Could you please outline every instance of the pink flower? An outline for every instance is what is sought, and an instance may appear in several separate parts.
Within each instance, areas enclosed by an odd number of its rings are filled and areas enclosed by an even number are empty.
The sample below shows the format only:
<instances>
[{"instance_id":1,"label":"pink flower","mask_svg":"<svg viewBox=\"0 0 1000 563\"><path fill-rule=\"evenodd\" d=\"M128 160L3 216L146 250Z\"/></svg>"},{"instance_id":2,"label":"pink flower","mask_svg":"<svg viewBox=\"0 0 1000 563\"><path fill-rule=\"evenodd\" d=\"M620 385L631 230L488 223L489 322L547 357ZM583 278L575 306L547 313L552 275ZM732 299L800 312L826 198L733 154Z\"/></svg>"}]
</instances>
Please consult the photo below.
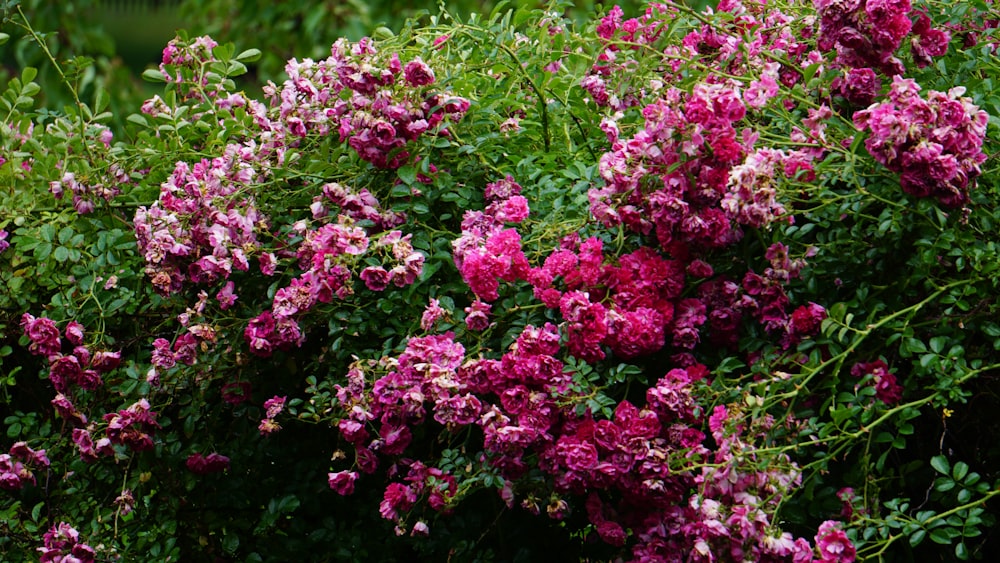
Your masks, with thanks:
<instances>
[{"instance_id":1,"label":"pink flower","mask_svg":"<svg viewBox=\"0 0 1000 563\"><path fill-rule=\"evenodd\" d=\"M84 328L80 323L74 320L75 321L70 321L65 330L66 339L74 345L78 346L83 343L84 335Z\"/></svg>"},{"instance_id":2,"label":"pink flower","mask_svg":"<svg viewBox=\"0 0 1000 563\"><path fill-rule=\"evenodd\" d=\"M80 541L79 532L63 521L45 533L43 539L44 545L37 550L41 553L39 563L94 563L96 555L94 549Z\"/></svg>"},{"instance_id":3,"label":"pink flower","mask_svg":"<svg viewBox=\"0 0 1000 563\"><path fill-rule=\"evenodd\" d=\"M818 333L821 323L827 316L826 309L815 303L810 302L809 304L799 307L792 313L789 325L789 333L798 337L804 337L813 336Z\"/></svg>"},{"instance_id":4,"label":"pink flower","mask_svg":"<svg viewBox=\"0 0 1000 563\"><path fill-rule=\"evenodd\" d=\"M72 442L76 445L79 452L81 460L89 463L90 462L97 460L97 453L90 432L81 428L74 428L72 432Z\"/></svg>"},{"instance_id":5,"label":"pink flower","mask_svg":"<svg viewBox=\"0 0 1000 563\"><path fill-rule=\"evenodd\" d=\"M117 368L121 360L121 351L110 352L108 351L99 351L94 354L91 364L93 368L99 372L106 373Z\"/></svg>"},{"instance_id":6,"label":"pink flower","mask_svg":"<svg viewBox=\"0 0 1000 563\"><path fill-rule=\"evenodd\" d=\"M263 253L259 258L260 272L267 276L273 276L276 270L277 258L273 253Z\"/></svg>"},{"instance_id":7,"label":"pink flower","mask_svg":"<svg viewBox=\"0 0 1000 563\"><path fill-rule=\"evenodd\" d=\"M870 374L872 378L872 384L876 391L876 398L886 404L891 405L897 403L901 400L903 391L902 387L898 385L896 376L890 372L888 366L883 360L880 359L873 362L859 363L855 364L851 369L851 374L857 377L863 377Z\"/></svg>"},{"instance_id":8,"label":"pink flower","mask_svg":"<svg viewBox=\"0 0 1000 563\"><path fill-rule=\"evenodd\" d=\"M284 409L287 398L286 396L279 397L275 396L265 401L264 406L267 418L276 418Z\"/></svg>"},{"instance_id":9,"label":"pink flower","mask_svg":"<svg viewBox=\"0 0 1000 563\"><path fill-rule=\"evenodd\" d=\"M151 433L160 426L156 421L156 413L150 410L150 405L146 399L141 399L126 409L113 413L105 414L103 418L108 424L106 431L107 436L111 443L125 445L136 451L146 451L152 449L154 445Z\"/></svg>"},{"instance_id":10,"label":"pink flower","mask_svg":"<svg viewBox=\"0 0 1000 563\"><path fill-rule=\"evenodd\" d=\"M351 495L354 492L355 482L359 476L357 472L353 471L341 471L328 473L328 481L330 488L343 496Z\"/></svg>"},{"instance_id":11,"label":"pink flower","mask_svg":"<svg viewBox=\"0 0 1000 563\"><path fill-rule=\"evenodd\" d=\"M50 356L58 353L61 347L60 333L54 322L50 319L46 318L36 318L26 312L22 317L21 326L31 341L29 349L33 354L45 356Z\"/></svg>"},{"instance_id":12,"label":"pink flower","mask_svg":"<svg viewBox=\"0 0 1000 563\"><path fill-rule=\"evenodd\" d=\"M363 269L359 276L369 290L377 292L385 291L392 279L391 273L380 266L370 266Z\"/></svg>"},{"instance_id":13,"label":"pink flower","mask_svg":"<svg viewBox=\"0 0 1000 563\"><path fill-rule=\"evenodd\" d=\"M380 513L383 518L391 520L397 519L400 511L404 511L409 510L417 500L416 492L406 485L399 483L391 483L385 490L383 501L380 504Z\"/></svg>"},{"instance_id":14,"label":"pink flower","mask_svg":"<svg viewBox=\"0 0 1000 563\"><path fill-rule=\"evenodd\" d=\"M447 311L441 307L438 299L430 298L429 304L425 309L421 317L420 325L422 330L428 331L433 327L436 322L447 314Z\"/></svg>"},{"instance_id":15,"label":"pink flower","mask_svg":"<svg viewBox=\"0 0 1000 563\"><path fill-rule=\"evenodd\" d=\"M485 330L490 326L489 315L491 311L491 305L477 298L470 306L465 308L466 316L465 322L469 329L478 332Z\"/></svg>"},{"instance_id":16,"label":"pink flower","mask_svg":"<svg viewBox=\"0 0 1000 563\"><path fill-rule=\"evenodd\" d=\"M87 422L87 417L78 411L70 400L62 393L58 393L51 403L55 408L58 414L63 418L75 426L84 426Z\"/></svg>"},{"instance_id":17,"label":"pink flower","mask_svg":"<svg viewBox=\"0 0 1000 563\"><path fill-rule=\"evenodd\" d=\"M228 281L223 288L217 293L216 298L219 303L220 309L226 310L234 305L238 297L233 293L234 289L234 284L232 281Z\"/></svg>"},{"instance_id":18,"label":"pink flower","mask_svg":"<svg viewBox=\"0 0 1000 563\"><path fill-rule=\"evenodd\" d=\"M852 104L862 107L866 107L873 103L881 88L881 82L875 73L871 68L865 67L849 70L840 86L840 93Z\"/></svg>"},{"instance_id":19,"label":"pink flower","mask_svg":"<svg viewBox=\"0 0 1000 563\"><path fill-rule=\"evenodd\" d=\"M431 84L436 80L433 72L427 64L418 57L405 65L403 72L406 80L410 85L416 87L425 86Z\"/></svg>"},{"instance_id":20,"label":"pink flower","mask_svg":"<svg viewBox=\"0 0 1000 563\"><path fill-rule=\"evenodd\" d=\"M856 552L855 548L841 528L841 523L834 521L826 521L821 524L815 537L816 545L820 554L820 560L825 563L852 563L856 557Z\"/></svg>"}]
</instances>

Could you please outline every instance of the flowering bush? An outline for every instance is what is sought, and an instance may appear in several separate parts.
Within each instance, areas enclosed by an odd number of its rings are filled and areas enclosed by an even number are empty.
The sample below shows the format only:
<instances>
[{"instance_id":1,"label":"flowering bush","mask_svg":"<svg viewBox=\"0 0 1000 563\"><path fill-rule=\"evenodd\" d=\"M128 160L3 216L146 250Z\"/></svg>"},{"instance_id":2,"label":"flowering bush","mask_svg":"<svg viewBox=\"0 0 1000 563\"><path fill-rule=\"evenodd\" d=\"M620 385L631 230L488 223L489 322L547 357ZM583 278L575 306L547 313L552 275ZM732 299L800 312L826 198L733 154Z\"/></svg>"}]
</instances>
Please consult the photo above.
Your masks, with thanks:
<instances>
[{"instance_id":1,"label":"flowering bush","mask_svg":"<svg viewBox=\"0 0 1000 563\"><path fill-rule=\"evenodd\" d=\"M374 40L334 41L327 56L288 61L285 80L248 94L233 82L262 53L180 33L146 77L164 88L135 109L115 141L99 99L89 106L68 79L64 85L79 103L58 114L32 105L39 90L32 68L7 85L0 174L10 187L0 220L3 394L10 451L0 456L5 560L82 560L471 560L559 558L649 561L837 561L907 557L918 544L963 560L990 549L999 452L974 427L989 424L996 373L998 248L989 236L1000 215L990 156L1000 98L992 88L994 19L979 8L898 2L768 3L724 0L705 12L667 2L630 15L618 6L578 27L558 11L504 10L462 21L447 12Z\"/></svg>"}]
</instances>

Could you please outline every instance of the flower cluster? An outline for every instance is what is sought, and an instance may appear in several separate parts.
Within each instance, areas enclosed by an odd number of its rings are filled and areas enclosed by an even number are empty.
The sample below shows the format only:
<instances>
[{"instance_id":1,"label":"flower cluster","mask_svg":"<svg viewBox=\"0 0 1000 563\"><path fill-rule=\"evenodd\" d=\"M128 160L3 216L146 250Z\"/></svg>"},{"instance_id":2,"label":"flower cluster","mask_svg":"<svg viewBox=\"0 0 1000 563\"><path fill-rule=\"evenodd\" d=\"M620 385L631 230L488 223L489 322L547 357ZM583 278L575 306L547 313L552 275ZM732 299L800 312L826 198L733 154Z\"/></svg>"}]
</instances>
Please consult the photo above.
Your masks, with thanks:
<instances>
[{"instance_id":1,"label":"flower cluster","mask_svg":"<svg viewBox=\"0 0 1000 563\"><path fill-rule=\"evenodd\" d=\"M632 551L635 561L712 561L717 560L792 561L811 560L812 546L803 538L794 539L791 534L775 529L770 516L782 497L799 483L799 471L783 454L763 462L753 443L777 424L769 417L748 421L737 406L717 405L706 422L716 445L710 450L700 442L706 438L701 432L690 431L686 443L678 444L687 458L703 460L705 464L690 475L693 485L676 490L677 500L657 506L642 505L624 496L617 507L604 505L603 514L625 514L639 510L642 517L635 526L637 539ZM696 491L689 496L683 493L690 487ZM668 435L677 436L677 424ZM678 478L671 471L665 478Z\"/></svg>"},{"instance_id":2,"label":"flower cluster","mask_svg":"<svg viewBox=\"0 0 1000 563\"><path fill-rule=\"evenodd\" d=\"M951 37L950 33L946 30L932 27L932 23L926 12L918 12L917 19L912 28L913 37L911 41L911 55L919 68L927 67L932 61L932 57L939 57L946 54Z\"/></svg>"},{"instance_id":3,"label":"flower cluster","mask_svg":"<svg viewBox=\"0 0 1000 563\"><path fill-rule=\"evenodd\" d=\"M854 123L860 131L870 130L870 135L864 144L874 158L892 171L900 174L900 184L904 192L919 197L934 197L947 207L961 207L969 201L968 194L981 170L979 165L987 159L982 150L989 115L971 102L971 98L963 97L966 88L959 86L946 92L929 91L926 98L919 96L920 86L913 80L895 76L887 100L854 114Z\"/></svg>"},{"instance_id":4,"label":"flower cluster","mask_svg":"<svg viewBox=\"0 0 1000 563\"><path fill-rule=\"evenodd\" d=\"M818 333L827 311L820 304L812 303L801 306L789 314L790 302L784 288L785 284L798 277L805 264L803 259L790 257L786 245L776 242L764 253L770 264L760 275L751 270L746 273L740 283L721 277L713 279L698 288L699 296L711 310L709 314L712 339L715 343L730 346L735 345L740 321L745 315L751 315L770 332L780 335L782 347L789 348L804 339Z\"/></svg>"},{"instance_id":5,"label":"flower cluster","mask_svg":"<svg viewBox=\"0 0 1000 563\"><path fill-rule=\"evenodd\" d=\"M199 36L189 41L185 41L178 38L169 41L162 53L161 63L158 68L164 80L179 87L180 92L185 99L203 100L206 93L205 87L209 85L205 74L208 64L217 61L213 53L218 44L215 40L208 36ZM220 90L216 87L207 92L208 96L216 96Z\"/></svg>"},{"instance_id":6,"label":"flower cluster","mask_svg":"<svg viewBox=\"0 0 1000 563\"><path fill-rule=\"evenodd\" d=\"M145 399L141 399L125 409L120 410L116 413L105 414L103 418L107 423L106 434L111 443L127 446L136 451L146 451L153 448L152 432L161 426L156 422L156 413L150 410L150 403Z\"/></svg>"},{"instance_id":7,"label":"flower cluster","mask_svg":"<svg viewBox=\"0 0 1000 563\"><path fill-rule=\"evenodd\" d=\"M330 204L335 205L339 210L339 214L344 215L357 222L362 221L371 221L374 225L373 232L379 232L390 229L405 222L407 216L401 212L384 209L376 197L366 189L355 190L350 187L335 182L322 185L322 195L315 197L310 208L314 219L319 219L330 215Z\"/></svg>"},{"instance_id":8,"label":"flower cluster","mask_svg":"<svg viewBox=\"0 0 1000 563\"><path fill-rule=\"evenodd\" d=\"M140 207L136 212L133 223L139 249L147 263L146 272L157 291L163 294L175 293L181 290L185 282L211 284L220 279L227 279L234 270L247 271L249 267L248 254L260 246L256 233L266 219L256 208L252 198L244 194L246 189L258 176L253 149L233 144L226 147L222 155L211 159L204 159L193 166L179 161L169 179L162 184L160 198L149 207ZM273 257L261 256L261 269L266 270Z\"/></svg>"},{"instance_id":9,"label":"flower cluster","mask_svg":"<svg viewBox=\"0 0 1000 563\"><path fill-rule=\"evenodd\" d=\"M72 439L82 460L89 463L97 460L100 455L115 456L114 444L126 446L136 451L148 451L154 447L152 433L161 426L156 422L156 413L150 410L150 405L146 399L140 399L128 407L117 412L104 414L103 419L107 424L105 428L105 435L95 442L92 433L96 431L96 425L90 425L85 428L78 427L73 429ZM78 424L82 427L86 422L85 416Z\"/></svg>"},{"instance_id":10,"label":"flower cluster","mask_svg":"<svg viewBox=\"0 0 1000 563\"><path fill-rule=\"evenodd\" d=\"M727 246L740 238L740 232L731 225L733 220L719 204L729 189L729 168L744 160L748 147L738 136L734 125L745 116L746 110L736 86L703 82L695 85L690 95L672 88L643 108L644 127L630 139L619 139L615 130L610 134L611 150L600 157L599 169L606 186L590 190L591 211L596 220L609 228L622 223L634 232L655 235L663 248L675 256L687 256L692 250Z\"/></svg>"},{"instance_id":11,"label":"flower cluster","mask_svg":"<svg viewBox=\"0 0 1000 563\"><path fill-rule=\"evenodd\" d=\"M39 563L95 563L96 551L87 544L81 542L78 531L65 522L61 522L54 526L43 535L43 547L37 548L41 554Z\"/></svg>"},{"instance_id":12,"label":"flower cluster","mask_svg":"<svg viewBox=\"0 0 1000 563\"><path fill-rule=\"evenodd\" d=\"M285 350L301 345L305 338L297 319L319 303L330 303L335 299L345 300L355 293L352 268L367 255L382 254L382 265L364 267L357 276L370 291L382 292L392 285L403 287L414 283L423 271L424 255L413 248L410 236L398 231L384 232L374 240L347 215L338 215L336 223L326 223L314 229L303 229L303 238L296 251L297 262L304 272L292 280L290 284L277 290L272 301L272 307L251 320L244 332L244 337L254 355L266 357L279 349Z\"/></svg>"},{"instance_id":13,"label":"flower cluster","mask_svg":"<svg viewBox=\"0 0 1000 563\"><path fill-rule=\"evenodd\" d=\"M822 55L817 51L809 51L809 44L793 28L796 18L766 3L723 0L715 8L720 12L727 12L730 16L723 21L706 22L692 30L677 44L666 30L674 26L681 12L674 6L651 2L642 16L625 20L623 11L615 6L597 25L597 34L602 43L603 50L590 71L580 84L596 105L618 111L644 103L648 98L658 96L663 86L684 75L680 70L691 62L716 68L730 76L741 76L749 79L748 89L743 93L747 106L756 110L764 107L776 94L781 84L790 87L800 80L805 67L822 62ZM666 69L644 84L636 85L635 72L647 57L649 45L662 54L660 69Z\"/></svg>"},{"instance_id":14,"label":"flower cluster","mask_svg":"<svg viewBox=\"0 0 1000 563\"><path fill-rule=\"evenodd\" d=\"M436 80L433 70L418 57L404 64L396 53L388 57L380 56L371 40L367 38L353 44L344 39L339 40L331 47L331 56L321 61L306 59L302 61L292 60L286 67L289 78L280 89L273 84L264 88L272 106L279 109L279 119L286 125L288 133L299 138L313 132L323 135L336 132L361 158L380 168L397 168L406 163L410 155L406 148L408 143L427 133L447 136L446 121L459 121L469 108L469 100L429 90Z\"/></svg>"},{"instance_id":15,"label":"flower cluster","mask_svg":"<svg viewBox=\"0 0 1000 563\"><path fill-rule=\"evenodd\" d=\"M889 367L882 359L871 362L862 362L854 364L850 371L853 376L861 378L875 389L877 399L888 405L896 404L901 400L903 389L897 382L896 375L889 371Z\"/></svg>"},{"instance_id":16,"label":"flower cluster","mask_svg":"<svg viewBox=\"0 0 1000 563\"><path fill-rule=\"evenodd\" d=\"M264 402L265 417L258 426L258 430L262 436L266 436L278 431L282 428L276 419L283 411L288 397L284 396L275 396Z\"/></svg>"},{"instance_id":17,"label":"flower cluster","mask_svg":"<svg viewBox=\"0 0 1000 563\"><path fill-rule=\"evenodd\" d=\"M58 168L64 171L59 180L49 181L49 190L57 200L62 199L67 191L71 194L74 208L79 215L93 213L99 200L109 202L122 193L122 188L132 183L129 173L118 161L102 165L98 170L75 160L68 159L59 163ZM102 126L95 126L87 129L82 141L86 146L86 153L93 162L99 162L99 158L109 159L109 151L113 134L111 130Z\"/></svg>"},{"instance_id":18,"label":"flower cluster","mask_svg":"<svg viewBox=\"0 0 1000 563\"><path fill-rule=\"evenodd\" d=\"M521 223L528 217L529 210L526 198L520 194L522 188L510 175L502 180L487 184L484 194L488 205L484 211L467 211L463 217L461 237L453 241L453 259L463 279L478 298L488 302L495 301L498 297L499 279L509 282L527 279L529 264L522 250L520 236L516 229L504 227L509 223Z\"/></svg>"},{"instance_id":19,"label":"flower cluster","mask_svg":"<svg viewBox=\"0 0 1000 563\"><path fill-rule=\"evenodd\" d=\"M564 518L570 506L561 497L589 494L586 513L604 542L623 547L632 538L635 561L672 560L682 554L707 562L712 556L784 560L813 553L808 541L774 531L769 514L798 480L798 471L785 456L763 465L752 447L757 433L765 433L776 423L768 417L754 422L747 430L738 409L718 407L709 421L693 392L709 372L702 364L672 370L647 391L645 409L622 400L611 419L595 420L589 413L580 418L574 406L571 376L556 357L561 349L558 327L550 323L540 328L527 326L501 359L464 360L464 350L451 333L411 339L400 357L380 361L390 371L370 384L366 373L376 362L357 362L347 375L345 386L336 385L338 407L345 417L337 424L342 438L355 448L355 468L328 473L328 485L340 495L352 494L360 472L373 473L379 456L402 456L413 438L412 426L426 423L428 415L451 431L474 425L481 429L486 462L506 480L502 492L509 506L520 493L525 507L538 513L538 482L528 475L529 459L537 456L540 469L551 476L555 489L547 511L552 518ZM410 467L404 480L387 485L379 510L383 517L400 522L422 497L437 511L446 508L456 488L455 477L403 457L402 467ZM706 435L698 428L707 422L719 447L709 450ZM678 470L672 459L702 465L702 470Z\"/></svg>"},{"instance_id":20,"label":"flower cluster","mask_svg":"<svg viewBox=\"0 0 1000 563\"><path fill-rule=\"evenodd\" d=\"M634 50L655 43L661 34L666 17L676 17L677 10L664 4L651 2L642 16L623 21L624 11L618 6L614 6L605 17L601 19L596 30L604 48L588 75L582 80L580 85L589 95L591 100L599 107L608 107L617 111L638 105L645 92L625 84L618 90L611 81L612 75L629 71L637 62L629 59L623 49L623 44Z\"/></svg>"},{"instance_id":21,"label":"flower cluster","mask_svg":"<svg viewBox=\"0 0 1000 563\"><path fill-rule=\"evenodd\" d=\"M65 328L65 339L73 348L70 354L62 354L63 342L58 328L52 320L44 317L37 318L26 312L21 318L21 326L30 341L29 350L34 354L46 357L49 364L49 378L58 394L70 393L73 385L88 390L94 390L102 385L101 375L119 367L122 352L94 351L84 345L84 329L77 321L70 321Z\"/></svg>"},{"instance_id":22,"label":"flower cluster","mask_svg":"<svg viewBox=\"0 0 1000 563\"><path fill-rule=\"evenodd\" d=\"M453 476L437 468L429 467L418 461L411 461L404 482L396 482L389 484L385 490L379 509L380 514L383 518L400 522L401 514L409 510L419 498L426 497L428 506L437 511L448 510L449 505L457 490L457 481ZM411 531L415 535L426 535L428 531L426 524L418 522Z\"/></svg>"},{"instance_id":23,"label":"flower cluster","mask_svg":"<svg viewBox=\"0 0 1000 563\"><path fill-rule=\"evenodd\" d=\"M18 490L24 487L26 483L36 484L36 480L31 468L38 469L49 467L50 463L45 450L34 450L22 441L12 445L8 452L0 455L0 488L8 490Z\"/></svg>"},{"instance_id":24,"label":"flower cluster","mask_svg":"<svg viewBox=\"0 0 1000 563\"><path fill-rule=\"evenodd\" d=\"M10 243L7 240L9 234L6 230L0 229L0 253L6 250L10 247Z\"/></svg>"},{"instance_id":25,"label":"flower cluster","mask_svg":"<svg viewBox=\"0 0 1000 563\"><path fill-rule=\"evenodd\" d=\"M902 62L894 54L912 28L912 22L909 17L911 6L910 0L814 0L819 22L818 47L825 52L836 50L836 64L848 68L873 67L890 76L902 74L905 69Z\"/></svg>"}]
</instances>

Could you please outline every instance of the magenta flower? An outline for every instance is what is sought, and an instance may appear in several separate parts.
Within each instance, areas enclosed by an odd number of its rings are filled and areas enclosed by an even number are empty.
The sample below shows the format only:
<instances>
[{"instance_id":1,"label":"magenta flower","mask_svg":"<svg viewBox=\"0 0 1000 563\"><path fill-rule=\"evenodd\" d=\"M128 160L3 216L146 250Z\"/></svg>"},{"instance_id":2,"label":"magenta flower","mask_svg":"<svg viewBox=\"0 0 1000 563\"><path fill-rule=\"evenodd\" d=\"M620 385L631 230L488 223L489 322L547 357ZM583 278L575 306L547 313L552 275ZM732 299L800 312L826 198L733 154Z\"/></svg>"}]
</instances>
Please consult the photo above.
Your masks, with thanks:
<instances>
[{"instance_id":1,"label":"magenta flower","mask_svg":"<svg viewBox=\"0 0 1000 563\"><path fill-rule=\"evenodd\" d=\"M354 491L355 482L358 477L358 473L354 471L341 471L339 472L332 472L328 474L328 481L330 488L343 496L351 495Z\"/></svg>"},{"instance_id":2,"label":"magenta flower","mask_svg":"<svg viewBox=\"0 0 1000 563\"><path fill-rule=\"evenodd\" d=\"M41 554L39 563L94 563L96 555L94 549L80 541L79 532L63 521L44 534L43 538L44 546L37 549Z\"/></svg>"},{"instance_id":3,"label":"magenta flower","mask_svg":"<svg viewBox=\"0 0 1000 563\"><path fill-rule=\"evenodd\" d=\"M234 284L232 281L228 281L221 290L217 293L216 298L219 303L220 309L226 310L233 306L238 297L234 292Z\"/></svg>"},{"instance_id":4,"label":"magenta flower","mask_svg":"<svg viewBox=\"0 0 1000 563\"><path fill-rule=\"evenodd\" d=\"M825 563L852 563L856 557L856 552L855 548L841 528L841 523L834 521L825 521L820 525L815 539L817 548L820 554L820 560Z\"/></svg>"},{"instance_id":5,"label":"magenta flower","mask_svg":"<svg viewBox=\"0 0 1000 563\"><path fill-rule=\"evenodd\" d=\"M65 338L71 343L78 346L83 343L84 335L84 327L78 322L74 320L69 322L65 330Z\"/></svg>"},{"instance_id":6,"label":"magenta flower","mask_svg":"<svg viewBox=\"0 0 1000 563\"><path fill-rule=\"evenodd\" d=\"M864 68L850 69L840 85L840 93L851 103L857 106L866 107L873 103L881 88L881 81L871 68L865 67Z\"/></svg>"},{"instance_id":7,"label":"magenta flower","mask_svg":"<svg viewBox=\"0 0 1000 563\"><path fill-rule=\"evenodd\" d=\"M61 348L60 333L54 322L50 319L46 318L36 318L26 312L22 317L21 326L31 341L29 349L33 354L45 356L51 356L57 354Z\"/></svg>"}]
</instances>

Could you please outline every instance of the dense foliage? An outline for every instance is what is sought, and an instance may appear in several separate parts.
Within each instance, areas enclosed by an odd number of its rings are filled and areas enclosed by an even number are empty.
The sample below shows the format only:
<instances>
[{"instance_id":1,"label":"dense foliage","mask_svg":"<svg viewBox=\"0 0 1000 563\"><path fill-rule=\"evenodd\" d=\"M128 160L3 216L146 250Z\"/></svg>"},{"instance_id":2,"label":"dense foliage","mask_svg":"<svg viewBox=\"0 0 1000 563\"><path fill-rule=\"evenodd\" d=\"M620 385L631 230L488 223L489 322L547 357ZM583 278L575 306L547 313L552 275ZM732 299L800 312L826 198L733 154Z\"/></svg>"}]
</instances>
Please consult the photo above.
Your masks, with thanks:
<instances>
[{"instance_id":1,"label":"dense foliage","mask_svg":"<svg viewBox=\"0 0 1000 563\"><path fill-rule=\"evenodd\" d=\"M861 0L773 3L724 0L711 10L657 2L630 14L616 7L579 25L555 3L546 10L504 9L465 18L446 12L287 61L284 78L247 93L233 81L265 53L182 33L165 47L161 66L143 75L162 89L124 114L79 58L66 63L16 2L5 3L4 33L35 49L70 100L60 109L41 105L37 70L25 67L0 97L0 336L0 385L6 431L0 462L0 553L8 561L252 561L461 560L812 561L985 559L996 553L998 367L998 206L996 13L991 4Z\"/></svg>"}]
</instances>

